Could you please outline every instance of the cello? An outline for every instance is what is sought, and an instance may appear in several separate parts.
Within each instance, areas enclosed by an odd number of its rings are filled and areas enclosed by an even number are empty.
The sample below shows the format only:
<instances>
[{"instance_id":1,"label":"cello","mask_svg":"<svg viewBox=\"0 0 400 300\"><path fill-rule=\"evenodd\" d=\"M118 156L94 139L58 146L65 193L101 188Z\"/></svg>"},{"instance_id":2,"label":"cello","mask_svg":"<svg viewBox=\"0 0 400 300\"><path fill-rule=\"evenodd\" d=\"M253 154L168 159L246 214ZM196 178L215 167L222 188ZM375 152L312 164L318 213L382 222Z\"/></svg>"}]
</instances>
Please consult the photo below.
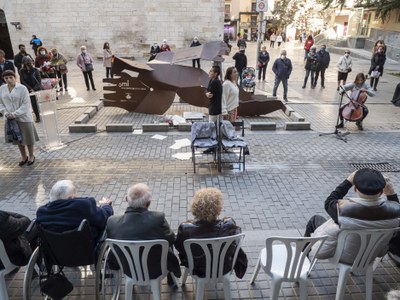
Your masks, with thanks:
<instances>
[{"instance_id":1,"label":"cello","mask_svg":"<svg viewBox=\"0 0 400 300\"><path fill-rule=\"evenodd\" d=\"M361 90L355 90L351 93L350 97L345 93L349 99L350 101L346 104L343 107L342 112L342 116L345 120L350 121L358 121L363 118L363 111L362 104L365 103L368 97L366 92Z\"/></svg>"}]
</instances>

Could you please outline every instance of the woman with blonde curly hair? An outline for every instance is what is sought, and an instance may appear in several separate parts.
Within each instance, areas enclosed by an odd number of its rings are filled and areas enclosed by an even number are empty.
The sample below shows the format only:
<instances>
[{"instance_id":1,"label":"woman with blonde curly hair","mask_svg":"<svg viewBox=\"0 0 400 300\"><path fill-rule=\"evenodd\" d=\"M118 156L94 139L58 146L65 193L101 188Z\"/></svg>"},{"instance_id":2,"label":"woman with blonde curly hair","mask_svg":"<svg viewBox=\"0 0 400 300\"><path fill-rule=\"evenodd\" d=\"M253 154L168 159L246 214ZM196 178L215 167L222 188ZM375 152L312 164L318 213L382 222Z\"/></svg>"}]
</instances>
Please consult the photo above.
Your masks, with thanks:
<instances>
[{"instance_id":1,"label":"woman with blonde curly hair","mask_svg":"<svg viewBox=\"0 0 400 300\"><path fill-rule=\"evenodd\" d=\"M179 253L179 257L183 266L188 267L188 263L183 244L185 240L195 238L209 238L229 236L241 233L241 229L231 217L218 218L223 206L222 194L220 190L215 188L203 188L196 192L192 200L191 207L191 211L195 220L189 220L180 224L176 240L174 244ZM205 277L205 255L201 249L194 249L195 254L195 264L194 273L201 277ZM242 278L246 272L247 266L247 256L241 248L240 250L234 268L237 277ZM231 255L227 255L224 267L224 272L229 272L232 268L232 261L235 248L230 251Z\"/></svg>"}]
</instances>

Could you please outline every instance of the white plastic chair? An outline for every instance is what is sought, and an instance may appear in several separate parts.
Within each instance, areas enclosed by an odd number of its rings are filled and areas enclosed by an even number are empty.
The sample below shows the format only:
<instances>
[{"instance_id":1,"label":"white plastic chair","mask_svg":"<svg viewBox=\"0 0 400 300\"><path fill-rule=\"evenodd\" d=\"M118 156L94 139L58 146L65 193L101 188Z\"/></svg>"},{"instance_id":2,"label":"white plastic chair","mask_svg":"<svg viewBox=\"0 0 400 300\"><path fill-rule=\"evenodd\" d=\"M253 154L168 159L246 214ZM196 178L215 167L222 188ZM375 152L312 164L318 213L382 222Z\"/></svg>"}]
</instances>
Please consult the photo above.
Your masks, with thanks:
<instances>
[{"instance_id":1,"label":"white plastic chair","mask_svg":"<svg viewBox=\"0 0 400 300\"><path fill-rule=\"evenodd\" d=\"M343 299L344 295L347 275L351 272L358 274L365 274L366 278L365 284L366 288L366 300L372 300L372 294L373 272L376 267L374 265L377 257L388 244L391 238L396 231L400 230L400 226L399 228L381 229L346 230L341 231L338 236L338 244L334 256L328 260L329 262L339 267L339 272L338 285L335 299L339 300ZM359 239L359 249L352 264L343 263L341 260L344 249L346 249L346 241L349 237L353 242L355 238Z\"/></svg>"},{"instance_id":2,"label":"white plastic chair","mask_svg":"<svg viewBox=\"0 0 400 300\"><path fill-rule=\"evenodd\" d=\"M271 279L271 292L270 299L278 299L281 285L282 282L298 282L300 289L300 299L305 300L307 299L307 279L310 268L314 265L313 261L310 261L307 256L313 245L320 241L321 241L318 251L327 237L327 236L320 237L270 237L266 239L266 247L261 250L254 272L249 284L253 284L261 267Z\"/></svg>"},{"instance_id":3,"label":"white plastic chair","mask_svg":"<svg viewBox=\"0 0 400 300\"><path fill-rule=\"evenodd\" d=\"M169 244L167 240L139 240L135 241L131 240L123 240L107 239L99 257L97 268L98 277L101 276L103 296L104 300L106 266L106 262L109 257L110 252L113 252L121 271L123 267L120 256L123 255L130 270L131 278L125 274L125 299L131 300L133 296L133 285L146 286L150 286L153 294L153 299L157 300L161 299L161 281L167 274L167 259ZM153 246L161 246L161 255L159 259L161 270L161 275L155 279L150 279L149 270L147 265L149 252ZM99 286L98 278L96 278L96 286ZM98 290L97 288L96 291L97 299L99 299ZM119 294L113 298L117 299Z\"/></svg>"},{"instance_id":4,"label":"white plastic chair","mask_svg":"<svg viewBox=\"0 0 400 300\"><path fill-rule=\"evenodd\" d=\"M0 270L0 299L4 300L8 300L8 294L5 280L5 276L17 268L18 267L11 263L7 254L3 243L1 239L0 242L0 260L4 267L4 268Z\"/></svg>"},{"instance_id":5,"label":"white plastic chair","mask_svg":"<svg viewBox=\"0 0 400 300\"><path fill-rule=\"evenodd\" d=\"M185 284L189 272L196 284L196 300L204 300L205 287L207 283L212 282L212 283L223 282L224 296L225 299L231 299L231 294L230 277L235 264L240 247L244 238L244 234L243 233L232 236L202 239L189 239L184 242L184 247L188 262L188 268L185 268L182 279L182 284ZM192 251L192 246L202 247L201 248L204 253L205 259L205 278L193 274L195 263ZM223 275L225 258L228 250L233 243L235 243L235 250L232 261L232 269Z\"/></svg>"}]
</instances>

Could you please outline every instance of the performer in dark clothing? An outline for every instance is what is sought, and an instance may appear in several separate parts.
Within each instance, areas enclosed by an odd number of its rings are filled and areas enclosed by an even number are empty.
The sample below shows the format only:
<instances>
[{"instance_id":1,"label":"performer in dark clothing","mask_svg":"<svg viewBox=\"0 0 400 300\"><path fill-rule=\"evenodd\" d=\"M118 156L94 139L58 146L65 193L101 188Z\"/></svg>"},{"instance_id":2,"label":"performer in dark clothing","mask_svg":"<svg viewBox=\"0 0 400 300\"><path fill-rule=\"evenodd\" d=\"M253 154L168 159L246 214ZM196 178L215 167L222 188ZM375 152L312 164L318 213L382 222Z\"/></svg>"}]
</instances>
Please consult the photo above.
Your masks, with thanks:
<instances>
[{"instance_id":1,"label":"performer in dark clothing","mask_svg":"<svg viewBox=\"0 0 400 300\"><path fill-rule=\"evenodd\" d=\"M239 75L240 81L240 85L242 81L242 73L243 69L247 67L247 57L244 52L245 52L244 48L242 48L232 57L235 61L235 67L237 70Z\"/></svg>"},{"instance_id":2,"label":"performer in dark clothing","mask_svg":"<svg viewBox=\"0 0 400 300\"><path fill-rule=\"evenodd\" d=\"M198 39L198 37L194 37L194 38L190 46L191 47L196 47L201 45L201 44ZM197 61L197 64L198 68L202 68L200 66L200 58L196 59L194 59L193 58L192 63L194 69Z\"/></svg>"},{"instance_id":3,"label":"performer in dark clothing","mask_svg":"<svg viewBox=\"0 0 400 300\"><path fill-rule=\"evenodd\" d=\"M218 117L221 113L222 86L222 84L218 77L220 76L221 71L219 66L214 66L210 69L209 74L210 80L208 86L206 96L210 101L209 104L209 121L212 122L216 122L218 118Z\"/></svg>"}]
</instances>

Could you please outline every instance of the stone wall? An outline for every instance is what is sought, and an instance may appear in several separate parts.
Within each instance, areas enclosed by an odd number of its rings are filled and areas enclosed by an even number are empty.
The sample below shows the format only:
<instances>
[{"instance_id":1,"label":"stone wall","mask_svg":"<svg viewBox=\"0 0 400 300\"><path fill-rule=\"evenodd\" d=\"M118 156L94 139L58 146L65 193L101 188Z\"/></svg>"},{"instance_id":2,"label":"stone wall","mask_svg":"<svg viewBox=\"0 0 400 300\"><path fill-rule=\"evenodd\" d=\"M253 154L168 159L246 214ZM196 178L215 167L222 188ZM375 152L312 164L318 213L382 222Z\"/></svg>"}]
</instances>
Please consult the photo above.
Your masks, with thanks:
<instances>
[{"instance_id":1,"label":"stone wall","mask_svg":"<svg viewBox=\"0 0 400 300\"><path fill-rule=\"evenodd\" d=\"M119 0L106 1L72 0L60 1L38 0L0 0L0 9L4 10L14 51L17 53L18 44L25 43L28 47L32 34L36 34L43 42L47 48L57 47L59 51L69 58L75 58L81 45L86 45L90 54L101 57L103 44L107 40L115 54L127 57L142 57L147 55L151 45L155 42L161 43L163 39L167 39L172 49L185 47L189 46L194 36L198 36L201 42L223 39L224 9L224 1L218 0L180 0L160 1L137 0L133 1ZM9 22L21 22L22 30L16 30Z\"/></svg>"}]
</instances>

